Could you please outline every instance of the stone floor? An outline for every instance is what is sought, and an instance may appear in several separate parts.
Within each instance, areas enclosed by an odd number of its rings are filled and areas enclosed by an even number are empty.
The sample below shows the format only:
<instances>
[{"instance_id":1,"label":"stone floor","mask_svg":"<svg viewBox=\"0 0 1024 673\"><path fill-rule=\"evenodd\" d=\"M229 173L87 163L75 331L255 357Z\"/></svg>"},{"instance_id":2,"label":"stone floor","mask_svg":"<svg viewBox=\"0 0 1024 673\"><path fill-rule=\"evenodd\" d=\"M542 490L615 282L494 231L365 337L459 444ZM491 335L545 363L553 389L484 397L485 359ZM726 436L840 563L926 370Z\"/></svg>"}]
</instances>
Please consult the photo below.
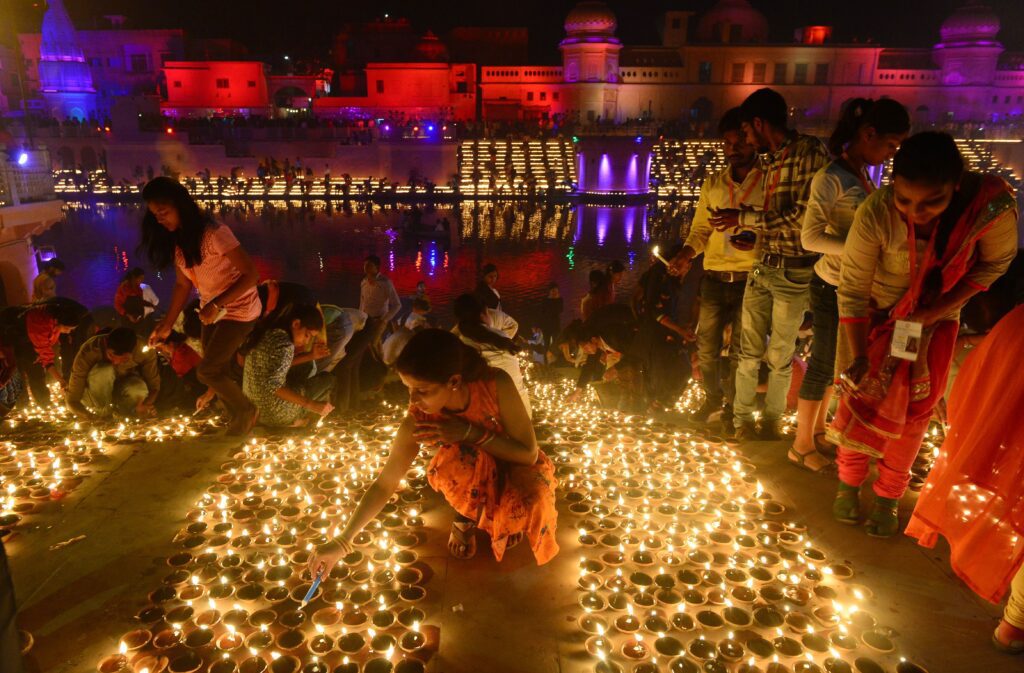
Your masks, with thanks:
<instances>
[{"instance_id":1,"label":"stone floor","mask_svg":"<svg viewBox=\"0 0 1024 673\"><path fill-rule=\"evenodd\" d=\"M205 439L187 442L117 446L80 488L37 518L38 528L25 530L8 542L22 626L33 633L37 642L26 663L30 673L76 673L95 670L99 658L116 650L118 637L133 627L132 618L168 569L163 560L176 550L171 540L182 524L185 511L216 476L231 447L222 440ZM565 526L561 531L562 554L545 567L537 568L525 544L510 554L500 566L486 552L467 562L447 557L441 507L428 514L428 540L418 553L436 572L427 585L427 621L440 628L440 644L428 669L435 672L542 673L593 670L593 660L582 653L582 639L571 615L577 614L575 532ZM792 505L794 517L804 521L815 544L855 568L856 581L874 589L873 613L897 630L900 649L933 673L976 671L997 673L1021 670L1022 660L996 653L988 644L1000 610L974 597L949 571L947 551L921 549L904 537L881 541L830 520L832 482L787 466L782 444L749 444L743 449L759 469L758 477L777 498ZM52 552L50 546L81 534L83 540ZM904 504L904 519L912 505L910 498Z\"/></svg>"}]
</instances>

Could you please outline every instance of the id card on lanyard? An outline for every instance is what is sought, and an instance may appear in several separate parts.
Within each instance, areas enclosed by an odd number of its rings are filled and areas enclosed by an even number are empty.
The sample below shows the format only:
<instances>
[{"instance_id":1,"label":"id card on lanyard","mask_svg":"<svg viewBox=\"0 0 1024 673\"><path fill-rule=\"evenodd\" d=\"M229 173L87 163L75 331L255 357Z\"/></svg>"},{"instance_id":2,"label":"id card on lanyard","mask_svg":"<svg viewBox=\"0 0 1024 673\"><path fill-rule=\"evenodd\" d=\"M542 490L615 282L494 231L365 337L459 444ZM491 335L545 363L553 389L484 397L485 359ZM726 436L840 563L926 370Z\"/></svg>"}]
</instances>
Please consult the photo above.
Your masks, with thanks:
<instances>
[{"instance_id":1,"label":"id card on lanyard","mask_svg":"<svg viewBox=\"0 0 1024 673\"><path fill-rule=\"evenodd\" d=\"M916 361L919 355L923 331L923 326L920 322L905 320L896 320L890 347L890 356L909 361ZM908 228L907 238L909 275L911 279L910 293L923 282L924 270L934 248L935 234L937 227L934 228L926 246L923 263L918 267L917 238L913 223L904 219ZM918 308L914 306L912 310Z\"/></svg>"},{"instance_id":2,"label":"id card on lanyard","mask_svg":"<svg viewBox=\"0 0 1024 673\"><path fill-rule=\"evenodd\" d=\"M765 190L763 211L769 211L771 199L778 187L781 180L785 162L794 146L795 140L784 149L777 162L773 162L770 173L766 173L766 185ZM767 178L770 174L773 179L770 184L767 184Z\"/></svg>"},{"instance_id":3,"label":"id card on lanyard","mask_svg":"<svg viewBox=\"0 0 1024 673\"><path fill-rule=\"evenodd\" d=\"M894 330L889 354L893 357L910 361L916 361L919 354L923 327L922 323L897 319L894 324Z\"/></svg>"},{"instance_id":4,"label":"id card on lanyard","mask_svg":"<svg viewBox=\"0 0 1024 673\"><path fill-rule=\"evenodd\" d=\"M756 188L763 177L755 175L761 172L758 168L752 168L751 173L755 174L751 180L751 174L743 181L745 182L749 180L751 184L746 190L741 193L738 200L736 196L736 184L731 175L727 175L727 183L729 195L729 208L739 210Z\"/></svg>"}]
</instances>

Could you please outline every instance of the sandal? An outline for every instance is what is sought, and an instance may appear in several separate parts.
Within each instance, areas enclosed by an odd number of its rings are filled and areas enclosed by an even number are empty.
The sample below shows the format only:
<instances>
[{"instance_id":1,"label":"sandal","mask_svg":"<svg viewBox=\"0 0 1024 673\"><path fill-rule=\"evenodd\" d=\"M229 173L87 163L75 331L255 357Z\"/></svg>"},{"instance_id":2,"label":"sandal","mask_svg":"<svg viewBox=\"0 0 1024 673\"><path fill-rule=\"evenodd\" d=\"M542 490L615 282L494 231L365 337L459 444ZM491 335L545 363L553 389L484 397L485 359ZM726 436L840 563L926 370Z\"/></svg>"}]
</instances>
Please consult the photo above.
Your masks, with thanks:
<instances>
[{"instance_id":1,"label":"sandal","mask_svg":"<svg viewBox=\"0 0 1024 673\"><path fill-rule=\"evenodd\" d=\"M834 457L836 452L837 446L831 442L827 441L827 435L825 431L813 434L813 442L818 452L829 457ZM826 438L819 441L819 437Z\"/></svg>"},{"instance_id":2,"label":"sandal","mask_svg":"<svg viewBox=\"0 0 1024 673\"><path fill-rule=\"evenodd\" d=\"M812 450L805 453L798 452L794 447L790 447L788 458L790 462L796 466L813 473L828 476L834 476L837 472L837 467L834 461L823 455L818 450ZM809 466L806 462L808 457L815 454L819 455L827 461L816 469Z\"/></svg>"},{"instance_id":3,"label":"sandal","mask_svg":"<svg viewBox=\"0 0 1024 673\"><path fill-rule=\"evenodd\" d=\"M833 516L838 521L850 525L855 525L859 523L860 512L859 508L860 502L860 488L848 485L840 481L833 504Z\"/></svg>"},{"instance_id":4,"label":"sandal","mask_svg":"<svg viewBox=\"0 0 1024 673\"><path fill-rule=\"evenodd\" d=\"M866 523L868 536L882 538L889 538L899 532L898 505L898 499L886 498L876 496Z\"/></svg>"},{"instance_id":5,"label":"sandal","mask_svg":"<svg viewBox=\"0 0 1024 673\"><path fill-rule=\"evenodd\" d=\"M460 515L456 515L452 523L450 536L448 545L449 551L454 557L463 560L471 558L476 554L476 522L473 521Z\"/></svg>"},{"instance_id":6,"label":"sandal","mask_svg":"<svg viewBox=\"0 0 1024 673\"><path fill-rule=\"evenodd\" d=\"M507 536L506 547L505 546L506 551L511 549L515 547L523 541L524 537L523 533L515 533Z\"/></svg>"}]
</instances>

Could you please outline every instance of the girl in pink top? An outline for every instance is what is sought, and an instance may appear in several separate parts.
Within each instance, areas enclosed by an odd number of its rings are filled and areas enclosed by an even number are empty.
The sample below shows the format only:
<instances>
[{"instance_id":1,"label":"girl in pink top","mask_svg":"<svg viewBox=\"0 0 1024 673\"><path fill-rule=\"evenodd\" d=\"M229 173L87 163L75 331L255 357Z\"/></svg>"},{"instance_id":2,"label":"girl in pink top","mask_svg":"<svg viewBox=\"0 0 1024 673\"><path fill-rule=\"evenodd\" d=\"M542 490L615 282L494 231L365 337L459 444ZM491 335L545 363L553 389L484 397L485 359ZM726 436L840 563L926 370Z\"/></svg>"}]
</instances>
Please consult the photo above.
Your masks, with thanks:
<instances>
[{"instance_id":1,"label":"girl in pink top","mask_svg":"<svg viewBox=\"0 0 1024 673\"><path fill-rule=\"evenodd\" d=\"M228 435L247 435L257 420L257 409L244 395L231 370L234 355L253 327L261 309L256 287L259 272L228 226L214 222L203 212L181 184L169 177L157 177L144 186L142 196L148 207L142 223L142 247L156 268L165 269L173 263L176 270L176 280L167 316L155 327L150 340L151 344L163 341L170 333L175 322L195 287L200 297L199 318L203 324L202 331L203 359L196 369L198 379L216 393L231 414Z\"/></svg>"}]
</instances>

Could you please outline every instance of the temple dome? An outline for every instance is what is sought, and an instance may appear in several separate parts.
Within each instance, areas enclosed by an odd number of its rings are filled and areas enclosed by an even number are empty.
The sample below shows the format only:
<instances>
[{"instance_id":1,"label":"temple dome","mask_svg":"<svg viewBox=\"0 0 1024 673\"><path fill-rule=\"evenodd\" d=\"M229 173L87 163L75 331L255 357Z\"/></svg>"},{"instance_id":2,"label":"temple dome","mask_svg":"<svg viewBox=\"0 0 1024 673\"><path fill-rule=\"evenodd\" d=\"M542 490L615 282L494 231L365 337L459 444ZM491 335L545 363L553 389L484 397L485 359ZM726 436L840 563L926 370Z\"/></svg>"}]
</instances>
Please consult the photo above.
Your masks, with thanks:
<instances>
[{"instance_id":1,"label":"temple dome","mask_svg":"<svg viewBox=\"0 0 1024 673\"><path fill-rule=\"evenodd\" d=\"M40 89L44 92L83 93L95 93L91 72L77 38L77 33L61 0L50 0L42 21L39 64L39 79Z\"/></svg>"},{"instance_id":2,"label":"temple dome","mask_svg":"<svg viewBox=\"0 0 1024 673\"><path fill-rule=\"evenodd\" d=\"M696 31L696 39L700 42L742 43L765 42L768 37L769 27L766 17L746 0L720 0L700 16Z\"/></svg>"},{"instance_id":3,"label":"temple dome","mask_svg":"<svg viewBox=\"0 0 1024 673\"><path fill-rule=\"evenodd\" d=\"M449 57L447 48L433 32L429 31L419 40L415 48L415 53L418 61L435 62L447 62Z\"/></svg>"},{"instance_id":4,"label":"temple dome","mask_svg":"<svg viewBox=\"0 0 1024 673\"><path fill-rule=\"evenodd\" d=\"M617 27L617 20L614 13L605 2L588 0L579 3L570 11L565 20L564 27L567 34L571 36L613 36Z\"/></svg>"},{"instance_id":5,"label":"temple dome","mask_svg":"<svg viewBox=\"0 0 1024 673\"><path fill-rule=\"evenodd\" d=\"M945 20L940 29L942 42L994 41L1000 30L1001 25L998 17L992 10L985 6L974 2L970 2L955 11L950 17Z\"/></svg>"}]
</instances>

